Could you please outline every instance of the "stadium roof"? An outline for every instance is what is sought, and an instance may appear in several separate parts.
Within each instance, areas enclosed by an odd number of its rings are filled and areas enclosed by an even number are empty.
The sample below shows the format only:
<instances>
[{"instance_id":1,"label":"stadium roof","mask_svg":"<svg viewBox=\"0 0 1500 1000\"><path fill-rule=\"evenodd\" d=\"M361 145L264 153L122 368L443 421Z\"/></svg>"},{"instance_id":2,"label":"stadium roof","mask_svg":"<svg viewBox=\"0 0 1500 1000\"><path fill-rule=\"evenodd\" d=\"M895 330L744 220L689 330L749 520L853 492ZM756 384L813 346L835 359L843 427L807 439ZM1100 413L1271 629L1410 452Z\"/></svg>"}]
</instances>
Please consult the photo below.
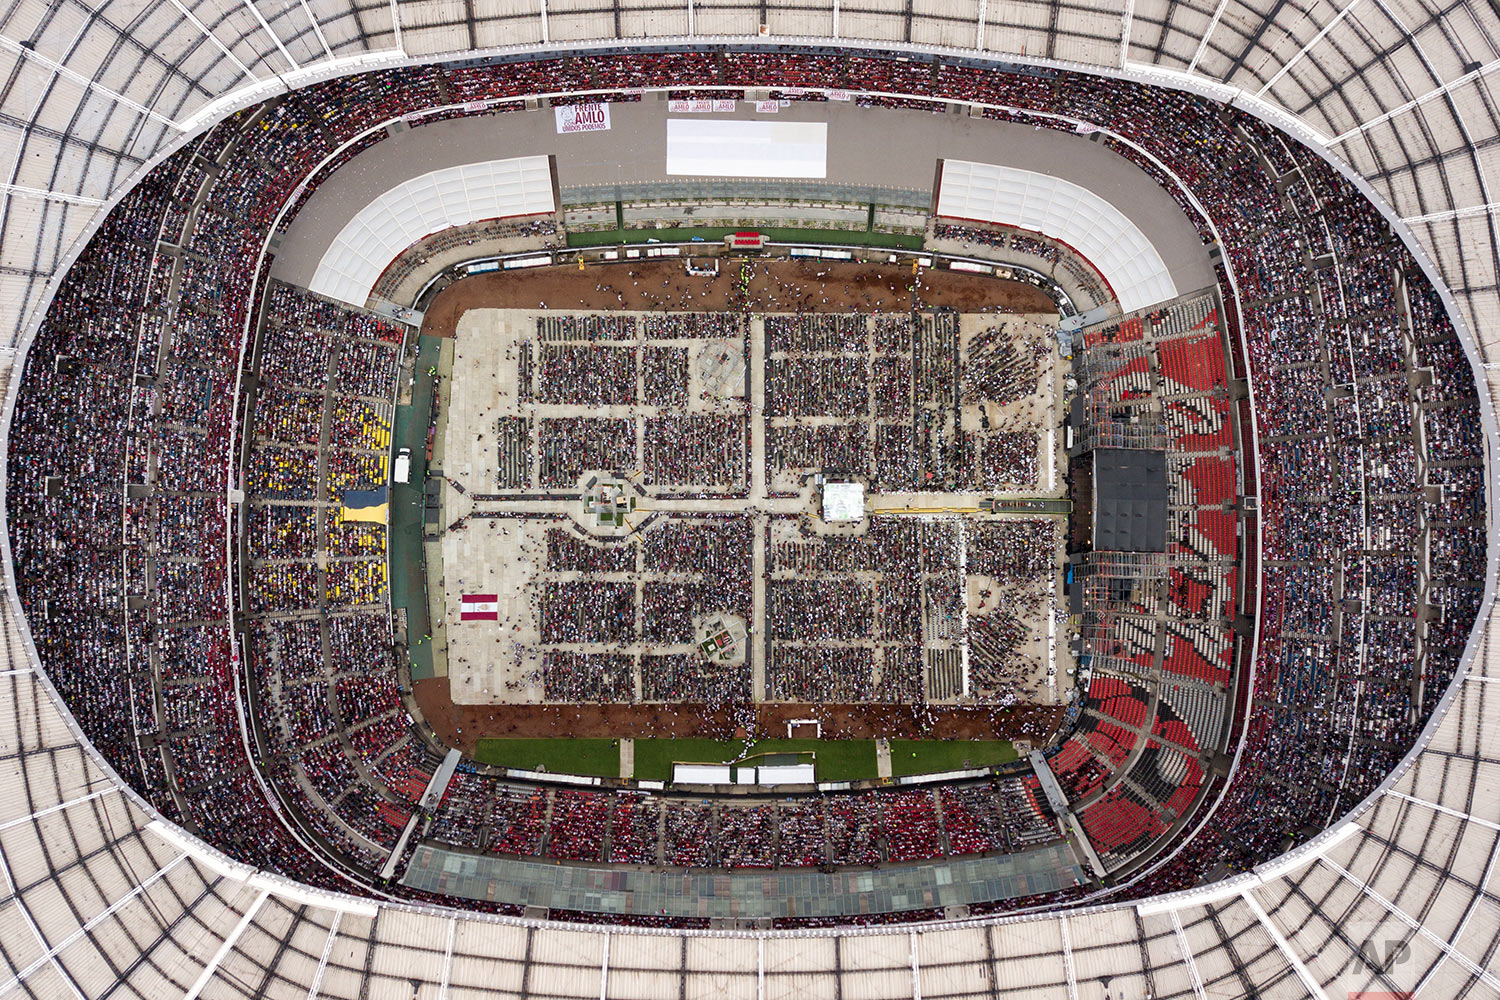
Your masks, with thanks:
<instances>
[{"instance_id":1,"label":"stadium roof","mask_svg":"<svg viewBox=\"0 0 1500 1000\"><path fill-rule=\"evenodd\" d=\"M1492 880L1500 853L1500 801L1491 792L1500 767L1500 664L1485 633L1434 717L1429 741L1383 786L1370 807L1288 856L1204 889L1130 906L930 929L849 929L751 934L548 927L325 895L244 869L154 818L101 766L60 710L18 623L12 580L0 630L9 657L0 677L0 911L1 991L37 996L235 997L708 995L1094 997L1107 977L1112 996L1344 996L1345 983L1437 997L1499 997L1500 910ZM144 0L13 0L0 15L0 51L8 81L0 96L0 129L10 171L0 187L0 332L4 380L45 291L101 209L180 139L235 108L301 83L355 69L509 46L576 47L590 39L754 40L764 24L771 40L981 48L996 59L1051 61L1214 91L1287 125L1349 163L1415 236L1453 292L1483 360L1498 362L1496 201L1488 186L1500 141L1500 109L1489 90L1500 61L1500 14L1492 5L1348 0L1127 0L1115 3L955 0L939 5L875 2L840 11L837 3L701 4L463 4L453 0L366 3Z\"/></svg>"}]
</instances>

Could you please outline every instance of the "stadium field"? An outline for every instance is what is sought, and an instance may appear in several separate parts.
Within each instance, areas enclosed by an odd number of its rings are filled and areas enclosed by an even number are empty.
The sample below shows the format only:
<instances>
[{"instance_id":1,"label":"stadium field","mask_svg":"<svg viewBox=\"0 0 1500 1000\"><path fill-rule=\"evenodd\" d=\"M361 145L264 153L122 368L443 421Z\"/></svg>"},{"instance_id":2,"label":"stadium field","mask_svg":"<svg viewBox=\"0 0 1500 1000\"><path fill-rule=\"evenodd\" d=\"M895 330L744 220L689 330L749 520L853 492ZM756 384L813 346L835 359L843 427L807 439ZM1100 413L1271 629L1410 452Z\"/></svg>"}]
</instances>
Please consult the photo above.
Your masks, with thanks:
<instances>
[{"instance_id":1,"label":"stadium field","mask_svg":"<svg viewBox=\"0 0 1500 1000\"><path fill-rule=\"evenodd\" d=\"M618 777L620 772L620 758L619 741L606 738L554 739L490 738L479 740L476 755L480 762L504 767L602 777Z\"/></svg>"},{"instance_id":2,"label":"stadium field","mask_svg":"<svg viewBox=\"0 0 1500 1000\"><path fill-rule=\"evenodd\" d=\"M876 747L873 741L794 739L757 740L748 749L744 740L719 741L703 739L648 739L635 742L635 777L650 780L670 780L673 762L702 763L743 763L748 765L770 763L765 757L776 755L797 755L798 762L805 762L812 755L817 781L842 781L876 777ZM776 763L791 763L785 759Z\"/></svg>"},{"instance_id":3,"label":"stadium field","mask_svg":"<svg viewBox=\"0 0 1500 1000\"><path fill-rule=\"evenodd\" d=\"M893 777L1000 765L1017 759L1019 755L1011 742L1003 740L930 741L892 740L890 744L891 770Z\"/></svg>"},{"instance_id":4,"label":"stadium field","mask_svg":"<svg viewBox=\"0 0 1500 1000\"><path fill-rule=\"evenodd\" d=\"M875 779L880 776L875 740L768 739L755 741L748 749L745 740L677 739L635 739L633 778L647 780L671 780L673 763L767 763L762 758L775 755L794 755L803 762L811 755L819 782ZM617 739L545 739L483 738L478 741L477 758L484 763L514 768L603 777L620 776L620 748ZM893 740L890 747L891 777L998 765L1017 759L1016 749L1006 740Z\"/></svg>"}]
</instances>

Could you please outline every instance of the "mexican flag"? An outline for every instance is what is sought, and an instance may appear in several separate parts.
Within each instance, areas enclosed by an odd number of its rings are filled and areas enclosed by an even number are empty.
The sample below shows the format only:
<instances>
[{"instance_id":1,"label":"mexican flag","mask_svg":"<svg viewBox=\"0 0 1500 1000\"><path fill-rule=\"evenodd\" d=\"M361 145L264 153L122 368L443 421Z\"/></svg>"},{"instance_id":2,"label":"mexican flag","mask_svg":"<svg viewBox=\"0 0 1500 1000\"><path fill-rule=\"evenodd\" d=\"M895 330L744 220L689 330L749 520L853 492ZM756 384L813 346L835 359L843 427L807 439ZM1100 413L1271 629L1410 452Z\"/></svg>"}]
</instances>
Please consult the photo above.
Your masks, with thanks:
<instances>
[{"instance_id":1,"label":"mexican flag","mask_svg":"<svg viewBox=\"0 0 1500 1000\"><path fill-rule=\"evenodd\" d=\"M498 594L466 594L461 597L460 621L484 620L498 621Z\"/></svg>"}]
</instances>

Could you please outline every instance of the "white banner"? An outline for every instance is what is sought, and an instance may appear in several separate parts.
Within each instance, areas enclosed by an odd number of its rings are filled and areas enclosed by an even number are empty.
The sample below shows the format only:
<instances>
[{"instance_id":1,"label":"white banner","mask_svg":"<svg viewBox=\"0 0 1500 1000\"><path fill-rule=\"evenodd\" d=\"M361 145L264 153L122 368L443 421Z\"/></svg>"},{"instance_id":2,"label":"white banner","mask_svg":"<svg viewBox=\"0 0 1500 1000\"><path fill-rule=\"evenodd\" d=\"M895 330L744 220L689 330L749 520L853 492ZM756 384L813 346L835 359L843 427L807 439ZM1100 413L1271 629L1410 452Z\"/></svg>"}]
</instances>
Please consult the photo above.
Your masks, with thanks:
<instances>
[{"instance_id":1,"label":"white banner","mask_svg":"<svg viewBox=\"0 0 1500 1000\"><path fill-rule=\"evenodd\" d=\"M778 113L781 109L781 102L777 100L765 100L755 102L755 111L759 113Z\"/></svg>"},{"instance_id":2,"label":"white banner","mask_svg":"<svg viewBox=\"0 0 1500 1000\"><path fill-rule=\"evenodd\" d=\"M852 100L852 96L850 92L846 90L830 90L828 93L829 100L845 102Z\"/></svg>"},{"instance_id":3,"label":"white banner","mask_svg":"<svg viewBox=\"0 0 1500 1000\"><path fill-rule=\"evenodd\" d=\"M605 103L582 103L554 106L557 134L563 134L610 130L611 126L609 105Z\"/></svg>"},{"instance_id":4,"label":"white banner","mask_svg":"<svg viewBox=\"0 0 1500 1000\"><path fill-rule=\"evenodd\" d=\"M686 113L690 114L730 112L735 111L736 101L732 99L693 99L691 100L668 100L668 107L669 113Z\"/></svg>"}]
</instances>

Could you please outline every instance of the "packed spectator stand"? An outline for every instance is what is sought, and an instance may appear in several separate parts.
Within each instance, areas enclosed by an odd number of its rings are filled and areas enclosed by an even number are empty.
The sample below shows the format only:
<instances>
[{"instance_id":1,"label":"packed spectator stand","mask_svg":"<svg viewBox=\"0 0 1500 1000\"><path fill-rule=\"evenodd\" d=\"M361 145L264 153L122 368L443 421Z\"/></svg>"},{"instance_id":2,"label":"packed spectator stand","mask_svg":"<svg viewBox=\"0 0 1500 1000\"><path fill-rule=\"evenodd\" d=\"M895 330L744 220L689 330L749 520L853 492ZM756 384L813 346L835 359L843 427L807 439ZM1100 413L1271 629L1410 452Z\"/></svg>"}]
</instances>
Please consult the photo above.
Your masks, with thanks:
<instances>
[{"instance_id":1,"label":"packed spectator stand","mask_svg":"<svg viewBox=\"0 0 1500 1000\"><path fill-rule=\"evenodd\" d=\"M1188 94L1071 74L1009 74L965 64L787 52L662 53L391 70L321 84L231 116L169 158L116 206L60 286L29 354L10 436L8 510L18 589L42 663L83 729L116 770L165 814L233 856L312 884L351 887L327 862L369 867L388 843L428 762L390 693L340 696L340 681L388 669L379 579L352 575L329 603L327 570L308 571L308 541L374 554L378 541L338 540L325 516L333 483L355 486L372 473L369 427L378 425L381 335L354 333L361 315L349 310L299 327L332 332L243 350L265 279L261 253L284 204L328 157L334 167L383 120L466 101L636 87L810 87L985 103L988 115L1071 131L1070 117L1113 130L1112 147L1187 186L1208 215L1199 231L1219 243L1228 366L1255 394L1233 400L1243 427L1254 420L1260 465L1225 474L1224 459L1180 470L1198 499L1181 544L1204 557L1227 541L1235 492L1260 499L1261 567L1242 566L1241 588L1263 573L1253 687L1206 699L1228 669L1189 614L1169 640L1151 734L1114 732L1143 696L1123 677L1089 692L1098 741L1071 736L1053 762L1076 756L1075 794L1108 789L1084 811L1089 832L1126 856L1191 778L1188 736L1228 726L1239 759L1210 823L1134 893L1186 887L1220 866L1248 867L1313 834L1367 793L1409 746L1456 667L1483 592L1485 483L1474 378L1440 298L1371 204L1327 164L1252 117ZM775 864L826 855L833 864L865 864L995 844L989 807L951 791L955 818L934 829L916 798L829 797L822 840L807 833L806 803L729 819L735 859L762 860L763 830L777 830ZM502 801L519 819L509 827L446 805L434 828L483 831L477 842L605 857L599 829L621 829L622 861L648 855L646 806L623 802L564 806L578 832L539 830L534 797ZM264 773L285 800L271 798L241 736L241 711L259 702L285 742ZM1227 443L1199 423L1214 403L1174 406L1163 394L1163 433L1216 450ZM246 488L245 537L264 547L234 579L228 488ZM1206 401L1198 363L1157 341L1156 371ZM1216 618L1220 583L1182 577L1165 600ZM271 294L269 328L280 305L312 315L328 305ZM871 811L886 806L905 819L893 843ZM263 397L250 415L243 377L258 372ZM1127 664L1142 651L1127 635L1112 656ZM1109 782L1141 737L1146 739L1125 779ZM494 811L509 787L485 782ZM247 614L244 654L231 625ZM242 477L236 435L251 439ZM294 456L320 454L312 471Z\"/></svg>"},{"instance_id":2,"label":"packed spectator stand","mask_svg":"<svg viewBox=\"0 0 1500 1000\"><path fill-rule=\"evenodd\" d=\"M1072 733L1051 752L1054 771L1107 868L1114 870L1136 858L1198 803L1211 764L1224 747L1237 651L1249 638L1233 634L1232 623L1245 605L1239 586L1242 539L1234 506L1241 440L1231 407L1225 336L1216 293L1210 289L1139 314L1084 329L1074 363L1086 418L1084 447L1157 444L1168 461L1168 535L1164 554L1089 552L1077 569L1082 593L1083 665L1091 679ZM1150 817L1149 824L1132 824L1135 816Z\"/></svg>"},{"instance_id":3,"label":"packed spectator stand","mask_svg":"<svg viewBox=\"0 0 1500 1000\"><path fill-rule=\"evenodd\" d=\"M831 865L866 865L976 854L1001 854L1057 840L1056 825L1028 778L997 777L898 791L788 795L780 798L654 795L632 790L588 790L497 782L464 767L456 775L430 829L430 839L448 846L496 855L693 868L813 868Z\"/></svg>"}]
</instances>

